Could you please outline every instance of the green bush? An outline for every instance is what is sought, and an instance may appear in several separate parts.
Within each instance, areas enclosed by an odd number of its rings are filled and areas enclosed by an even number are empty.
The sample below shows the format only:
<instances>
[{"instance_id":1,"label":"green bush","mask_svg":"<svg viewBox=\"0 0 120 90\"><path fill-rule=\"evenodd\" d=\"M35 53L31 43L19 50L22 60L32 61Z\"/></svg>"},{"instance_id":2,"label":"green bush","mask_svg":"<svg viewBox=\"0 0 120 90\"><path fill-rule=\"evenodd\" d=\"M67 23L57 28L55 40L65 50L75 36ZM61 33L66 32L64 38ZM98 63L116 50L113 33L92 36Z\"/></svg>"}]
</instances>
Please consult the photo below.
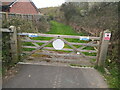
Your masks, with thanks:
<instances>
[{"instance_id":1,"label":"green bush","mask_svg":"<svg viewBox=\"0 0 120 90\"><path fill-rule=\"evenodd\" d=\"M41 18L36 22L35 23L36 26L38 30L38 32L42 33L47 32L49 31L50 27L49 21L49 17L45 16L41 16Z\"/></svg>"},{"instance_id":2,"label":"green bush","mask_svg":"<svg viewBox=\"0 0 120 90\"><path fill-rule=\"evenodd\" d=\"M20 27L20 31L18 32L37 32L37 28L36 30L34 23L32 21L28 21L23 19L13 18L14 19L4 20L2 22L2 28L9 28L12 24L12 26L16 26L17 28Z\"/></svg>"},{"instance_id":3,"label":"green bush","mask_svg":"<svg viewBox=\"0 0 120 90\"><path fill-rule=\"evenodd\" d=\"M2 68L3 74L4 74L6 70L7 70L14 65L15 65L16 62L14 61L12 61L12 57L11 52L10 45L7 41L11 40L10 39L10 34L8 33L2 33L2 40L3 38L2 43Z\"/></svg>"}]
</instances>

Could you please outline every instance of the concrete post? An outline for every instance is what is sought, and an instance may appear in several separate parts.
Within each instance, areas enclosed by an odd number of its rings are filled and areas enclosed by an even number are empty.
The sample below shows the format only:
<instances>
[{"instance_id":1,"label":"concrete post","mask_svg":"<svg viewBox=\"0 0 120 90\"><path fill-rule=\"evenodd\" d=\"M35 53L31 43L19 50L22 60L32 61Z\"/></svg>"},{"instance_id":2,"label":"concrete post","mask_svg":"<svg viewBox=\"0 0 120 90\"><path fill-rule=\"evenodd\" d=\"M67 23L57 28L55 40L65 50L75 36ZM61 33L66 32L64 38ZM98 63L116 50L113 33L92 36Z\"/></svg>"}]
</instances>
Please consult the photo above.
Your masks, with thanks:
<instances>
[{"instance_id":1,"label":"concrete post","mask_svg":"<svg viewBox=\"0 0 120 90\"><path fill-rule=\"evenodd\" d=\"M102 41L101 42L99 55L98 60L98 66L104 66L107 54L109 42L110 41L111 33L109 30L105 30L103 33L102 37Z\"/></svg>"},{"instance_id":2,"label":"concrete post","mask_svg":"<svg viewBox=\"0 0 120 90\"><path fill-rule=\"evenodd\" d=\"M12 26L11 26L10 25L9 29L14 32L12 33L11 34L11 38L10 36L11 42L11 49L13 62L16 63L18 60L18 55L17 42L17 34L16 27Z\"/></svg>"}]
</instances>

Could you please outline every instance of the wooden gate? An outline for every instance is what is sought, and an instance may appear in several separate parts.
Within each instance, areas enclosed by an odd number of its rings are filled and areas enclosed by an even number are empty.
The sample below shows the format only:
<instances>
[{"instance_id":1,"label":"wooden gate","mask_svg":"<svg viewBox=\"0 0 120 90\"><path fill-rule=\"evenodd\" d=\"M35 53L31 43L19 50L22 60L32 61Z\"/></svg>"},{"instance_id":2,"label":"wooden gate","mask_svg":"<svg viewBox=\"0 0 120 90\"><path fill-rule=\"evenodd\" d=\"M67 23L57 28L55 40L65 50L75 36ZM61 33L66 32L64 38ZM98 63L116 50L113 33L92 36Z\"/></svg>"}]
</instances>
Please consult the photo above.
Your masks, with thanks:
<instances>
[{"instance_id":1,"label":"wooden gate","mask_svg":"<svg viewBox=\"0 0 120 90\"><path fill-rule=\"evenodd\" d=\"M85 36L81 36L65 35L61 35L49 34L33 33L18 33L19 37L23 43L26 42L32 43L32 44L28 46L29 45L22 44L22 48L25 49L23 48L34 49L31 51L23 51L22 54L23 55L29 56L35 53L38 54L50 56L55 56L72 57L76 57L83 59L84 57L84 61L86 60L95 59L97 58L97 54L99 45L100 45L99 40L100 42L100 37L95 37ZM56 40L56 39L60 39L68 46L69 46L68 48L64 48L63 47L62 52L68 52L66 53L55 53L60 51L59 50L55 50L52 46L53 45L47 45L49 44ZM72 61L77 63L80 61L78 60L64 59L52 58L52 60L61 61L67 61L65 62L69 61L72 62ZM57 52L54 53L47 52L43 52L40 50L48 50L46 51L51 50L49 51L53 50ZM43 40L44 37L48 39L48 38L51 40ZM90 54L91 54L94 53L94 55L92 56L87 56ZM86 47L90 47L88 48L89 50L85 49ZM90 50L89 48L93 48L93 50ZM51 59L46 57L45 57L45 59ZM43 43L41 46L40 43ZM88 55L86 55L87 53Z\"/></svg>"},{"instance_id":2,"label":"wooden gate","mask_svg":"<svg viewBox=\"0 0 120 90\"><path fill-rule=\"evenodd\" d=\"M96 64L100 66L103 65L106 59L107 51L111 34L112 33L108 30L106 30L100 34L100 37L82 36L64 35L47 34L35 33L17 33L16 28L13 26L11 26L10 29L2 29L2 32L7 32L11 34L12 34L10 38L12 39L8 42L13 42L11 43L12 55L13 59L17 61L21 59L22 61L21 57L26 57L34 54L34 53L42 55L53 56L73 57L78 57L79 59L84 58L84 60L92 59L96 59ZM62 53L56 53L60 51L59 50L55 50L52 45L47 45L49 44L56 40L58 38L62 40L65 44L69 46L70 47L66 47L66 45L62 50L61 49ZM51 50L55 51L54 53L48 52L44 52L41 50L47 50L51 51ZM90 50L84 49L88 47L92 47L95 49L93 50L88 49ZM96 53L96 55L88 56L91 53ZM64 61L72 61L69 59L64 59ZM23 51L26 49L28 49L28 51ZM76 60L72 58L73 62L74 61ZM86 40L88 41L83 41ZM28 44L23 44L26 43ZM61 59L60 61L62 61ZM74 40L71 40L72 39ZM66 52L68 53L65 53Z\"/></svg>"}]
</instances>

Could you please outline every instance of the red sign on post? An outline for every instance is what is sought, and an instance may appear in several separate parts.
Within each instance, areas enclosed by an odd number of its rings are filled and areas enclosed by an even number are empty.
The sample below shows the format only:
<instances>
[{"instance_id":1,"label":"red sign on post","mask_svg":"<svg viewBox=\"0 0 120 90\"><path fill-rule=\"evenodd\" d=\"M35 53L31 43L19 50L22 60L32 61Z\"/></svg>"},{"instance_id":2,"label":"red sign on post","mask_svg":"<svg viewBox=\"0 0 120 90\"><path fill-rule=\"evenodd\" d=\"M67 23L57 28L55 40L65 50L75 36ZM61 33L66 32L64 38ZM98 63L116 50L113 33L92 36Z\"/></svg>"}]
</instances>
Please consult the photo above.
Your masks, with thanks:
<instances>
[{"instance_id":1,"label":"red sign on post","mask_svg":"<svg viewBox=\"0 0 120 90\"><path fill-rule=\"evenodd\" d=\"M105 40L110 40L111 34L112 33L105 33L104 41Z\"/></svg>"}]
</instances>

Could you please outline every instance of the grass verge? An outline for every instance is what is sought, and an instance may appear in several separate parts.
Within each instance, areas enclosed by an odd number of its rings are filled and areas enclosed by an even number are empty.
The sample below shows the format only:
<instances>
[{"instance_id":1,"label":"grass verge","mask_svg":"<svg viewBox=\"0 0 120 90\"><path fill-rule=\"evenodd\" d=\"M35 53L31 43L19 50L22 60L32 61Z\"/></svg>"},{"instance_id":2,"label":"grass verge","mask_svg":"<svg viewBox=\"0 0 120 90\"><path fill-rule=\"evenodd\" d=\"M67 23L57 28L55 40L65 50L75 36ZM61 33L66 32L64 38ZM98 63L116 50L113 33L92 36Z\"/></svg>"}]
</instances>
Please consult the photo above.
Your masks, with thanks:
<instances>
[{"instance_id":1,"label":"grass verge","mask_svg":"<svg viewBox=\"0 0 120 90\"><path fill-rule=\"evenodd\" d=\"M94 66L89 66L77 64L69 64L70 66L81 67L91 67L92 68Z\"/></svg>"},{"instance_id":2,"label":"grass verge","mask_svg":"<svg viewBox=\"0 0 120 90\"><path fill-rule=\"evenodd\" d=\"M98 70L105 78L108 84L109 88L114 88L116 90L120 90L120 84L119 80L120 74L118 66L119 65L115 63L112 63L108 65L107 63L105 68L102 66L103 67L99 66L95 66L94 68ZM108 71L105 70L106 67Z\"/></svg>"}]
</instances>

